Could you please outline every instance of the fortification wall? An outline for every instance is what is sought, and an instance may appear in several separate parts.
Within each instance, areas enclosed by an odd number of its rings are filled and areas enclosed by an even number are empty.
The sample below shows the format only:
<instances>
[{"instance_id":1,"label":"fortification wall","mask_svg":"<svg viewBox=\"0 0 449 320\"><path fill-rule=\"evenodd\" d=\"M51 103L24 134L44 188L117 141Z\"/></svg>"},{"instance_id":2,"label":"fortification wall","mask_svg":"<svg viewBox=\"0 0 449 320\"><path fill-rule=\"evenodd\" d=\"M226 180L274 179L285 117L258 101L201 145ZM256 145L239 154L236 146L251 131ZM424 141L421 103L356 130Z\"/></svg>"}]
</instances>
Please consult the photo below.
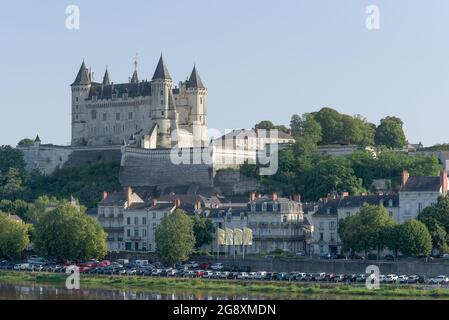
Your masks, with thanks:
<instances>
[{"instance_id":1,"label":"fortification wall","mask_svg":"<svg viewBox=\"0 0 449 320\"><path fill-rule=\"evenodd\" d=\"M226 195L247 194L256 190L261 190L262 186L260 182L255 179L242 175L239 171L225 170L217 170L214 180L214 185L222 194Z\"/></svg>"},{"instance_id":2,"label":"fortification wall","mask_svg":"<svg viewBox=\"0 0 449 320\"><path fill-rule=\"evenodd\" d=\"M141 149L129 147L123 147L120 175L120 181L123 186L131 186L135 187L144 186L157 186L162 187L166 186L189 185L195 185L201 187L213 187L213 166L200 161L190 161L180 164L174 163L170 157L171 149ZM201 159L205 148L188 148L183 151L190 153L190 159Z\"/></svg>"},{"instance_id":3,"label":"fortification wall","mask_svg":"<svg viewBox=\"0 0 449 320\"><path fill-rule=\"evenodd\" d=\"M80 167L100 160L107 161L115 161L119 162L121 159L121 146L93 147L77 147L65 146L45 145L35 144L31 146L19 147L17 148L22 151L26 165L26 171L38 170L42 173L48 175L54 172L57 168L70 167Z\"/></svg>"}]
</instances>

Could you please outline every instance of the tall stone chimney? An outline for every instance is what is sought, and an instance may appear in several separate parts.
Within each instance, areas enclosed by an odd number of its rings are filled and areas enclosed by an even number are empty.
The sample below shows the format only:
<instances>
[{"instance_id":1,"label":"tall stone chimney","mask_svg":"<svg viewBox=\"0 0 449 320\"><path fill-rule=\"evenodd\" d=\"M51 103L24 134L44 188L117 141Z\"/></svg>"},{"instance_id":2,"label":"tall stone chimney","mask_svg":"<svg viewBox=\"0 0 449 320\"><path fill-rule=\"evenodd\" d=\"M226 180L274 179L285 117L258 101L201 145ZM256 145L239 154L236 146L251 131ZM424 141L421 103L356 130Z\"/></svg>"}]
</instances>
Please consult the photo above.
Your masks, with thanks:
<instances>
[{"instance_id":1,"label":"tall stone chimney","mask_svg":"<svg viewBox=\"0 0 449 320\"><path fill-rule=\"evenodd\" d=\"M410 176L409 172L407 170L403 170L401 178L401 185L404 186L407 182Z\"/></svg>"},{"instance_id":2,"label":"tall stone chimney","mask_svg":"<svg viewBox=\"0 0 449 320\"><path fill-rule=\"evenodd\" d=\"M181 205L181 200L178 198L177 197L174 201L174 204L176 208L179 208Z\"/></svg>"},{"instance_id":3,"label":"tall stone chimney","mask_svg":"<svg viewBox=\"0 0 449 320\"><path fill-rule=\"evenodd\" d=\"M278 199L278 194L275 192L273 192L272 195L272 201L277 201Z\"/></svg>"},{"instance_id":4,"label":"tall stone chimney","mask_svg":"<svg viewBox=\"0 0 449 320\"><path fill-rule=\"evenodd\" d=\"M132 188L130 187L126 187L125 190L126 197L127 207L130 207L132 203Z\"/></svg>"},{"instance_id":5,"label":"tall stone chimney","mask_svg":"<svg viewBox=\"0 0 449 320\"><path fill-rule=\"evenodd\" d=\"M250 195L249 201L250 200L252 202L254 202L256 199L256 193L255 192L251 192Z\"/></svg>"},{"instance_id":6,"label":"tall stone chimney","mask_svg":"<svg viewBox=\"0 0 449 320\"><path fill-rule=\"evenodd\" d=\"M159 201L155 198L152 198L151 202L152 200L152 206L156 206L158 202Z\"/></svg>"},{"instance_id":7,"label":"tall stone chimney","mask_svg":"<svg viewBox=\"0 0 449 320\"><path fill-rule=\"evenodd\" d=\"M440 173L440 181L441 191L443 195L446 195L448 191L448 182L447 171L445 170L441 170Z\"/></svg>"},{"instance_id":8,"label":"tall stone chimney","mask_svg":"<svg viewBox=\"0 0 449 320\"><path fill-rule=\"evenodd\" d=\"M103 191L102 200L105 200L107 198L108 194L106 191Z\"/></svg>"}]
</instances>

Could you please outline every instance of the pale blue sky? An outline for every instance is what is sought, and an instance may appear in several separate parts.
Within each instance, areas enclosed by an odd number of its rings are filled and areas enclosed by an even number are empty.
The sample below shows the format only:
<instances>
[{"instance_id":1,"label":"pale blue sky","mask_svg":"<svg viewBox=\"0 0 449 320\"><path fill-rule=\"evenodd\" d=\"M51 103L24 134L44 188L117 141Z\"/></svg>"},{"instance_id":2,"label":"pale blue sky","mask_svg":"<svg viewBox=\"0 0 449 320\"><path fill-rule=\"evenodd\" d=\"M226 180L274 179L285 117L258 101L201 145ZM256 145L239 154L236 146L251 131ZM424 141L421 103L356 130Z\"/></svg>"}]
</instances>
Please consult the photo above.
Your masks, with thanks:
<instances>
[{"instance_id":1,"label":"pale blue sky","mask_svg":"<svg viewBox=\"0 0 449 320\"><path fill-rule=\"evenodd\" d=\"M3 2L0 14L0 89L0 144L16 144L22 137L34 137L38 132L44 143L66 144L70 139L70 84L75 77L83 58L91 65L97 80L101 79L107 64L114 83L127 81L133 70L133 57L137 51L140 57L140 77L150 79L161 50L175 83L188 77L195 61L209 93L208 108L208 126L220 129L251 127L255 122L265 119L281 124L288 124L291 114L313 111L328 105L348 114L362 114L375 124L386 115L397 115L405 121L406 134L411 142L421 141L426 145L449 141L449 132L445 131L449 115L449 0L340 0L319 0L239 1L235 0L145 1L16 1ZM81 12L81 30L71 32L65 28L65 7L71 4L79 5ZM371 4L379 5L381 15L381 30L369 32L365 27L366 7Z\"/></svg>"}]
</instances>

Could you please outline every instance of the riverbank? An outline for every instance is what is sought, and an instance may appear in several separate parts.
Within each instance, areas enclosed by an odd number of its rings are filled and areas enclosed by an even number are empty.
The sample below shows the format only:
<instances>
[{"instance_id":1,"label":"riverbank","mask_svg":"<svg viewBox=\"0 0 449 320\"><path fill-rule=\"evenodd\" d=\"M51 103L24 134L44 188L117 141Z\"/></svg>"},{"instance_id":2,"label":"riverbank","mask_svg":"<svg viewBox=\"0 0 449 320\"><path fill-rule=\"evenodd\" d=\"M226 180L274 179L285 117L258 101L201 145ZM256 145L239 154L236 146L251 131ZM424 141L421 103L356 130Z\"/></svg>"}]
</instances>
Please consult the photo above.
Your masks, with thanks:
<instances>
[{"instance_id":1,"label":"riverbank","mask_svg":"<svg viewBox=\"0 0 449 320\"><path fill-rule=\"evenodd\" d=\"M284 283L239 281L231 281L192 279L164 278L153 278L134 276L101 276L81 275L81 287L116 290L126 290L149 291L169 289L184 290L203 290L211 292L224 292L231 291L237 293L254 293L304 295L328 295L349 297L353 296L364 297L377 297L420 298L424 297L435 298L449 298L449 289L427 289L421 286L381 285L380 290L369 290L363 286L358 286L342 284L319 284L282 282ZM0 283L23 284L29 283L38 284L50 284L65 287L66 274L34 273L0 271Z\"/></svg>"}]
</instances>

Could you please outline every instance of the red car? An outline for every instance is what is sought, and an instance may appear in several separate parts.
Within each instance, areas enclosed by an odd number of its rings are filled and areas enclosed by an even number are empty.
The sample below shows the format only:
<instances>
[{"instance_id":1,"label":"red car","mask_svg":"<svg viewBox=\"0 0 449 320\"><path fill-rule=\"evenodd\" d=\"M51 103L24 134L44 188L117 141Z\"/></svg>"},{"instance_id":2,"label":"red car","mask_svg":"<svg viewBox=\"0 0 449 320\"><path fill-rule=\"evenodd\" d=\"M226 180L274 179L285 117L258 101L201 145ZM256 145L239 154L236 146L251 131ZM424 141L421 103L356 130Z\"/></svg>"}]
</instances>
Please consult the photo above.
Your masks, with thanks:
<instances>
[{"instance_id":1,"label":"red car","mask_svg":"<svg viewBox=\"0 0 449 320\"><path fill-rule=\"evenodd\" d=\"M204 273L204 271L202 270L198 270L196 271L195 272L195 277L203 277Z\"/></svg>"},{"instance_id":2,"label":"red car","mask_svg":"<svg viewBox=\"0 0 449 320\"><path fill-rule=\"evenodd\" d=\"M209 269L209 268L211 264L209 263L201 263L200 265L199 263L199 268L205 270Z\"/></svg>"}]
</instances>

